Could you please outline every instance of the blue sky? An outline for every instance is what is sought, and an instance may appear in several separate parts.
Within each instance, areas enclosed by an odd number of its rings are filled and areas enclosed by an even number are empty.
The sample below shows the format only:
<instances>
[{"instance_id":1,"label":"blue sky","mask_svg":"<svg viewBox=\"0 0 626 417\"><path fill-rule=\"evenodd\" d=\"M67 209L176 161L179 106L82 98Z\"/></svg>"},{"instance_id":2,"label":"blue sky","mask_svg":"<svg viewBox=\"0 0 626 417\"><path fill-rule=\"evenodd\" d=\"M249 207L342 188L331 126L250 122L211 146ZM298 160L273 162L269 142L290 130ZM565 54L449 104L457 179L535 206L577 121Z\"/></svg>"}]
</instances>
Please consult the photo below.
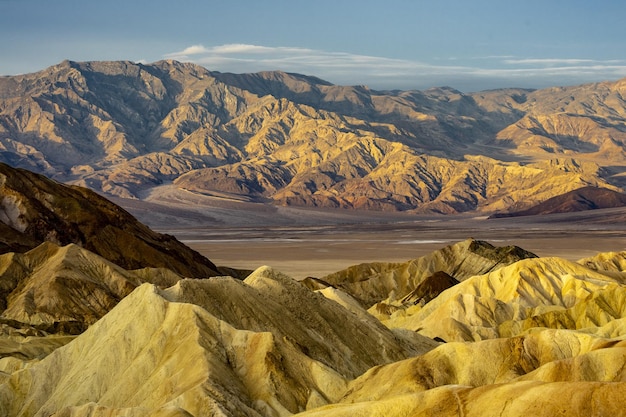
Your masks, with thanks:
<instances>
[{"instance_id":1,"label":"blue sky","mask_svg":"<svg viewBox=\"0 0 626 417\"><path fill-rule=\"evenodd\" d=\"M267 70L280 70L318 76L333 83L351 85L364 84L376 89L419 89L447 85L467 92L493 88L512 87L538 88L626 78L626 6L623 0L436 0L431 1L409 0L306 0L161 1L127 0L94 1L90 0L0 0L0 74L9 75L36 71L64 60L128 60L148 63L164 59L174 59L202 64L211 70L240 73Z\"/></svg>"}]
</instances>

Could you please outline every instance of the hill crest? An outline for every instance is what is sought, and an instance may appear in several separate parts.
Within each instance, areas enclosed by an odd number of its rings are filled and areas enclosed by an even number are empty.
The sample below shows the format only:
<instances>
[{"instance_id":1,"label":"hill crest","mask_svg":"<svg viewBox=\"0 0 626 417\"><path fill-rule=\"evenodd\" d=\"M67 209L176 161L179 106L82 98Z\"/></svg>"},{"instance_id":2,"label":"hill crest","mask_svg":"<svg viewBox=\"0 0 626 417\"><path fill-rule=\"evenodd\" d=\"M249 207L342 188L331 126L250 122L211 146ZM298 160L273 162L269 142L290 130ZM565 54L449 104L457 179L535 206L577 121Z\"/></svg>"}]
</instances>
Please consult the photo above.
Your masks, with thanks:
<instances>
[{"instance_id":1,"label":"hill crest","mask_svg":"<svg viewBox=\"0 0 626 417\"><path fill-rule=\"evenodd\" d=\"M626 194L611 190L588 186L565 193L551 198L525 210L521 211L506 213L497 213L490 216L492 218L513 217L575 212L581 211L622 207L626 206Z\"/></svg>"}]
</instances>

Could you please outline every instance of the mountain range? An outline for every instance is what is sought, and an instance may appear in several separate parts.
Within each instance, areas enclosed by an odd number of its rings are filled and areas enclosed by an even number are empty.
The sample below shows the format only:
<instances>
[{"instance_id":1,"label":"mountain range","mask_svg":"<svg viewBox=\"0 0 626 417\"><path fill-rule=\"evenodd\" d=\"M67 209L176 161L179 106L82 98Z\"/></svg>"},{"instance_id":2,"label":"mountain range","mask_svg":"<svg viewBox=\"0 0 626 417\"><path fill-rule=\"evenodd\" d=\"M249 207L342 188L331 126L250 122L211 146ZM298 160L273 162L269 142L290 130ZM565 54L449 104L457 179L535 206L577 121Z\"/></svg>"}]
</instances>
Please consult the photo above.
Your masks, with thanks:
<instances>
[{"instance_id":1,"label":"mountain range","mask_svg":"<svg viewBox=\"0 0 626 417\"><path fill-rule=\"evenodd\" d=\"M467 93L444 87L420 91L376 91L364 86L338 86L314 77L276 71L251 74L217 73L196 65L170 61L142 64L127 62L64 62L36 73L0 78L0 162L38 172L65 183L81 185L110 196L143 199L161 186L170 186L186 192L280 205L443 213L479 212L488 214L523 210L551 198L588 185L621 192L625 184L626 114L626 80L538 90L508 89Z\"/></svg>"}]
</instances>

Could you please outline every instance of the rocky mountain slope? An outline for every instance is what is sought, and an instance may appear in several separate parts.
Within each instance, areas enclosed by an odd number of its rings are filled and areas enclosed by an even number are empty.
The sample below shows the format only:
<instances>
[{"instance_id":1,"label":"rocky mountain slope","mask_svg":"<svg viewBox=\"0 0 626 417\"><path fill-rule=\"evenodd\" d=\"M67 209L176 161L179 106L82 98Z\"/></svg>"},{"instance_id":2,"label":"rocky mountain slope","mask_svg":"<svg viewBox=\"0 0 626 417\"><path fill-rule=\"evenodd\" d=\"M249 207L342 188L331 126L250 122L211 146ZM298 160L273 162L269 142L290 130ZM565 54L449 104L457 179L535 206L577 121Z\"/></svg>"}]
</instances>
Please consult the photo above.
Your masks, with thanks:
<instances>
[{"instance_id":1,"label":"rocky mountain slope","mask_svg":"<svg viewBox=\"0 0 626 417\"><path fill-rule=\"evenodd\" d=\"M610 190L593 187L584 187L551 198L525 210L507 213L497 213L491 216L491 218L525 216L574 212L589 210L613 208L626 206L626 194L620 193Z\"/></svg>"},{"instance_id":2,"label":"rocky mountain slope","mask_svg":"<svg viewBox=\"0 0 626 417\"><path fill-rule=\"evenodd\" d=\"M299 282L265 265L243 279L216 273L215 266L169 236L158 235L97 194L0 163L0 416L112 417L123 416L398 416L413 415L461 416L623 416L626 387L626 252L601 253L574 263L560 258L541 258L517 246L500 247L470 238L405 263L365 263L319 278ZM602 156L619 154L621 83L534 92L515 90L465 95L447 89L383 94L362 88L337 87L313 78L277 73L242 76L210 73L197 67L168 62L147 66L124 63L67 63L37 75L4 78L0 84L3 157L79 182L104 185L114 193L141 193L148 184L166 181L198 187L194 192L268 201L291 190L296 203L415 209L410 200L375 199L362 184L394 165L398 184L408 180L404 163L414 158L429 162L420 167L429 201L419 206L444 212L486 208L493 195L509 193L490 207L520 207L527 179L549 195L548 183L563 190L591 179L620 184L620 165L602 166ZM587 136L574 128L566 138L556 133L593 111L593 122L610 129L611 143L592 147L597 130ZM455 160L413 149L411 138L397 127L404 116L405 133L425 122L432 128L413 143L436 143L459 154ZM467 164L473 175L441 184L452 200L427 192L453 164ZM325 124L324 134L308 137L320 154L291 140L307 141L290 133ZM508 170L507 179L518 183L513 190L506 181L488 183L494 171L480 171L483 162ZM537 115L558 105L568 114L564 126ZM469 150L490 149L509 161L460 154ZM315 192L295 194L296 184L302 180ZM561 160L542 159L543 153L571 155ZM481 131L494 135L494 141L475 139ZM473 194L475 184L492 184L478 195ZM397 140L383 139L383 133L393 131ZM85 142L68 140L77 131ZM529 145L545 139L546 149ZM80 166L72 162L72 155L83 158ZM198 123L176 124L197 117ZM450 132L467 132L463 138Z\"/></svg>"},{"instance_id":3,"label":"rocky mountain slope","mask_svg":"<svg viewBox=\"0 0 626 417\"><path fill-rule=\"evenodd\" d=\"M92 191L82 187L64 185L37 174L0 163L0 232L0 252L21 252L34 248L45 241L61 245L76 244L109 260L126 269L137 269L147 267L165 267L187 277L205 277L219 275L217 267L205 257L185 246L172 236L156 233L138 221L126 211Z\"/></svg>"},{"instance_id":4,"label":"rocky mountain slope","mask_svg":"<svg viewBox=\"0 0 626 417\"><path fill-rule=\"evenodd\" d=\"M424 355L374 368L349 383L343 397L335 404L301 414L308 416L381 415L495 416L548 415L624 415L624 410L612 399L626 392L624 325L625 316L624 291L626 280L623 265L624 253L608 253L574 263L555 258L527 258L483 275L476 275L446 289L431 301L421 304L396 302L397 310L369 309L389 327L406 329L448 341Z\"/></svg>"},{"instance_id":5,"label":"rocky mountain slope","mask_svg":"<svg viewBox=\"0 0 626 417\"><path fill-rule=\"evenodd\" d=\"M177 415L287 415L335 401L345 388L347 382L373 366L403 359L436 346L433 342L415 335L410 339L399 338L372 317L358 316L323 296L311 292L290 278L268 268L261 268L242 282L228 277L205 280L184 280L169 289L161 290L150 284L141 286L118 304L111 312L70 343L56 350L44 359L7 377L0 387L0 409L4 415L99 415L131 412L135 415L151 415L155 411Z\"/></svg>"},{"instance_id":6,"label":"rocky mountain slope","mask_svg":"<svg viewBox=\"0 0 626 417\"><path fill-rule=\"evenodd\" d=\"M141 199L152 187L172 182L179 188L203 194L251 199L274 204L451 213L470 211L492 212L524 209L559 194L590 185L619 191L624 184L625 104L625 80L535 91L514 89L465 94L445 87L421 91L375 91L363 86L337 86L316 78L279 72L237 75L212 72L194 65L168 61L146 65L127 62L64 62L38 73L0 78L0 160L117 196Z\"/></svg>"}]
</instances>

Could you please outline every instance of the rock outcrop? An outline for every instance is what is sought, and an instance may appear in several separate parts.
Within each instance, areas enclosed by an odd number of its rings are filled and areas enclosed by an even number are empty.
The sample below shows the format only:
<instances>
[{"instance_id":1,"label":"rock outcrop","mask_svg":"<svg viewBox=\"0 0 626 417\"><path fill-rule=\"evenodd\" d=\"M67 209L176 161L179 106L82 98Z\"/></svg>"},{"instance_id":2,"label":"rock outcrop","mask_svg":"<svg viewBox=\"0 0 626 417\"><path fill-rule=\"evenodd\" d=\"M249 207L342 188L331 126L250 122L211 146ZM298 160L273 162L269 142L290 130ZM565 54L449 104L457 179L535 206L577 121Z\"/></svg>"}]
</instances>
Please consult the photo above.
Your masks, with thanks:
<instances>
[{"instance_id":1,"label":"rock outcrop","mask_svg":"<svg viewBox=\"0 0 626 417\"><path fill-rule=\"evenodd\" d=\"M352 266L347 269L330 274L315 282L311 279L304 279L303 284L317 290L320 286L328 285L342 290L361 302L366 309L379 302L402 300L419 287L427 280L442 279L446 282L450 281L442 275L434 278L430 276L440 272L453 276L455 280L462 281L472 276L486 273L511 264L519 260L537 256L516 246L496 247L487 242L470 239L447 246L428 255L402 263L366 263Z\"/></svg>"},{"instance_id":2,"label":"rock outcrop","mask_svg":"<svg viewBox=\"0 0 626 417\"><path fill-rule=\"evenodd\" d=\"M46 241L36 248L23 254L17 253L8 253L0 256L0 319L7 321L17 328L36 328L39 335L55 333L78 334L104 316L123 298L144 282L150 282L163 287L174 285L182 277L167 269L147 269L135 271L127 271L93 253L73 244L61 247Z\"/></svg>"}]
</instances>

